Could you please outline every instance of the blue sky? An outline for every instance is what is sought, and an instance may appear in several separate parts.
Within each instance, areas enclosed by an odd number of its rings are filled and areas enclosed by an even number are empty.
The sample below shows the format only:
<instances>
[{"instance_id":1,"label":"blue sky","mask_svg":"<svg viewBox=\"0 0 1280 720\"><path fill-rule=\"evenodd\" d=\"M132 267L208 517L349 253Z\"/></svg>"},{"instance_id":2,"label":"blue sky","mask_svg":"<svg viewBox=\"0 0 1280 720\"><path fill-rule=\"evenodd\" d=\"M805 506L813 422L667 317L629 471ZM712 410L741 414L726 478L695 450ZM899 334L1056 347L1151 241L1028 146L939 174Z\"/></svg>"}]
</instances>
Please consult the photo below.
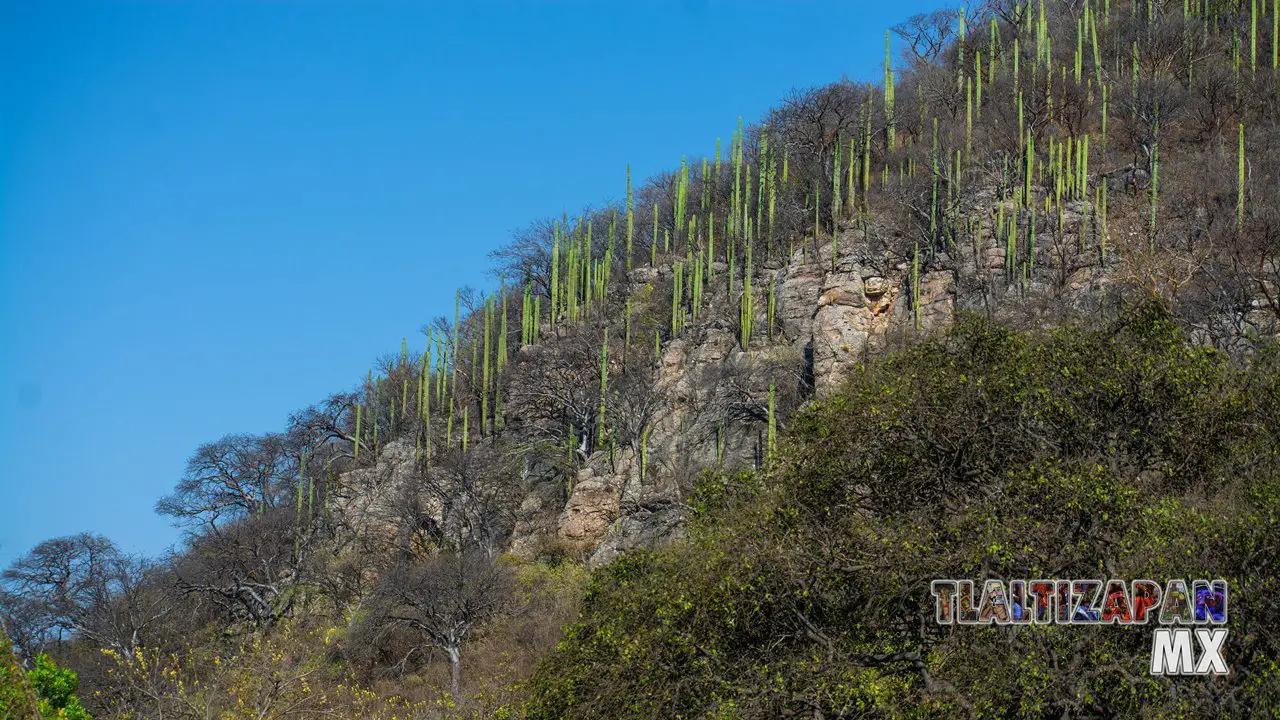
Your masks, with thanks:
<instances>
[{"instance_id":1,"label":"blue sky","mask_svg":"<svg viewBox=\"0 0 1280 720\"><path fill-rule=\"evenodd\" d=\"M398 351L401 337L421 348L420 327L435 315L450 314L456 286L489 286L487 253L532 219L616 200L623 194L626 163L638 180L678 165L681 155L709 155L718 136L728 141L739 115L754 121L794 87L880 76L884 29L939 2L549 1L544 2L206 1L62 3L0 0L0 475L0 567L44 538L87 530L106 534L131 551L158 554L178 536L151 508L175 483L195 446L228 433L282 430L289 412L356 384L379 355Z\"/></svg>"}]
</instances>

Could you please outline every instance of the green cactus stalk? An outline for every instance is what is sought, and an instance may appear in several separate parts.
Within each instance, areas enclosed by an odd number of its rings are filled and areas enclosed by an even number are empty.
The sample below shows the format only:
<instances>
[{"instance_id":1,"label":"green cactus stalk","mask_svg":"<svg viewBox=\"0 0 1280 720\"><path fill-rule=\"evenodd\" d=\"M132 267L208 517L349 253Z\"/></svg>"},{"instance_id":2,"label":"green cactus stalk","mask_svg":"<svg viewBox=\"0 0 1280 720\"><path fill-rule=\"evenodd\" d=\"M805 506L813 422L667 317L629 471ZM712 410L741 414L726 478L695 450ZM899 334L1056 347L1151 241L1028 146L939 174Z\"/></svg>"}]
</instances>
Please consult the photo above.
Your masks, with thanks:
<instances>
[{"instance_id":1,"label":"green cactus stalk","mask_svg":"<svg viewBox=\"0 0 1280 720\"><path fill-rule=\"evenodd\" d=\"M832 179L832 199L831 203L832 217L833 251L832 255L833 271L835 267L836 257L834 238L838 234L842 195L841 187L842 144L837 137L835 145L835 155L833 160Z\"/></svg>"},{"instance_id":2,"label":"green cactus stalk","mask_svg":"<svg viewBox=\"0 0 1280 720\"><path fill-rule=\"evenodd\" d=\"M1257 65L1257 46L1258 24L1258 17L1257 0L1251 0L1250 5L1251 15L1250 38L1251 52L1250 50L1251 66L1251 71L1256 77Z\"/></svg>"},{"instance_id":3,"label":"green cactus stalk","mask_svg":"<svg viewBox=\"0 0 1280 720\"><path fill-rule=\"evenodd\" d=\"M1105 262L1106 256L1106 245L1108 237L1107 220L1107 198L1108 184L1104 181L1098 186L1098 196L1095 213L1100 227L1100 262Z\"/></svg>"},{"instance_id":4,"label":"green cactus stalk","mask_svg":"<svg viewBox=\"0 0 1280 720\"><path fill-rule=\"evenodd\" d=\"M652 241L651 242L651 266L656 268L656 255L658 244L659 222L659 208L656 201L653 206Z\"/></svg>"},{"instance_id":5,"label":"green cactus stalk","mask_svg":"<svg viewBox=\"0 0 1280 720\"><path fill-rule=\"evenodd\" d=\"M457 392L457 373L458 369L456 360L456 356L458 345L458 335L460 323L460 291L455 291L455 314L452 332L451 352L454 360L452 367L451 389L452 394L456 396Z\"/></svg>"},{"instance_id":6,"label":"green cactus stalk","mask_svg":"<svg viewBox=\"0 0 1280 720\"><path fill-rule=\"evenodd\" d=\"M508 324L507 294L505 290L505 278L500 275L500 291L501 313L497 343L497 374L501 375L504 371L509 358L507 342Z\"/></svg>"},{"instance_id":7,"label":"green cactus stalk","mask_svg":"<svg viewBox=\"0 0 1280 720\"><path fill-rule=\"evenodd\" d=\"M767 416L767 440L768 456L772 457L775 453L777 445L777 427L775 405L775 380L771 378L769 389Z\"/></svg>"},{"instance_id":8,"label":"green cactus stalk","mask_svg":"<svg viewBox=\"0 0 1280 720\"><path fill-rule=\"evenodd\" d=\"M752 284L751 247L746 245L746 259L744 267L743 292L740 310L740 324L742 348L748 350L753 330L752 326L754 315Z\"/></svg>"},{"instance_id":9,"label":"green cactus stalk","mask_svg":"<svg viewBox=\"0 0 1280 720\"><path fill-rule=\"evenodd\" d=\"M1237 189L1237 230L1242 230L1245 207L1245 189L1246 169L1244 123L1240 123L1238 129L1238 166Z\"/></svg>"},{"instance_id":10,"label":"green cactus stalk","mask_svg":"<svg viewBox=\"0 0 1280 720\"><path fill-rule=\"evenodd\" d=\"M966 81L966 105L965 128L965 157L969 159L972 155L973 122L974 108L974 99L973 86L971 81Z\"/></svg>"},{"instance_id":11,"label":"green cactus stalk","mask_svg":"<svg viewBox=\"0 0 1280 720\"><path fill-rule=\"evenodd\" d=\"M708 282L714 279L714 274L713 265L715 254L715 219L714 210L710 210L707 223L708 239L706 261L706 275Z\"/></svg>"},{"instance_id":12,"label":"green cactus stalk","mask_svg":"<svg viewBox=\"0 0 1280 720\"><path fill-rule=\"evenodd\" d=\"M407 374L405 374L405 369L407 365L407 338L402 338L402 346L399 364L402 375L401 418L407 417L408 399L408 395Z\"/></svg>"},{"instance_id":13,"label":"green cactus stalk","mask_svg":"<svg viewBox=\"0 0 1280 720\"><path fill-rule=\"evenodd\" d=\"M700 178L700 209L704 211L709 209L712 198L713 187L711 183L711 178L709 164L707 159L703 158L701 167Z\"/></svg>"},{"instance_id":14,"label":"green cactus stalk","mask_svg":"<svg viewBox=\"0 0 1280 720\"><path fill-rule=\"evenodd\" d=\"M853 217L855 211L857 199L856 194L856 169L857 163L856 140L855 136L850 136L848 147L848 162L846 166L846 175L844 183L846 188L846 197L843 205L847 208L846 213L848 217ZM771 188L769 221L770 225L769 236L772 241L772 234L773 212L776 195Z\"/></svg>"},{"instance_id":15,"label":"green cactus stalk","mask_svg":"<svg viewBox=\"0 0 1280 720\"><path fill-rule=\"evenodd\" d=\"M1034 159L1034 141L1030 129L1026 130L1025 151L1025 165L1023 191L1023 207L1030 208L1032 199L1031 190L1031 183L1033 175Z\"/></svg>"},{"instance_id":16,"label":"green cactus stalk","mask_svg":"<svg viewBox=\"0 0 1280 720\"><path fill-rule=\"evenodd\" d=\"M869 97L864 103L864 137L862 167L863 191L862 195L863 209L864 215L867 207L870 185L871 163L871 101ZM917 90L920 91L920 85Z\"/></svg>"},{"instance_id":17,"label":"green cactus stalk","mask_svg":"<svg viewBox=\"0 0 1280 720\"><path fill-rule=\"evenodd\" d=\"M912 270L911 293L912 313L915 329L919 330L921 326L919 278L920 262L920 250L919 243L917 240L914 250L912 264Z\"/></svg>"},{"instance_id":18,"label":"green cactus stalk","mask_svg":"<svg viewBox=\"0 0 1280 720\"><path fill-rule=\"evenodd\" d=\"M1012 78L1012 85L1015 95L1021 95L1020 72L1020 43L1019 38L1015 36L1014 40L1013 55Z\"/></svg>"},{"instance_id":19,"label":"green cactus stalk","mask_svg":"<svg viewBox=\"0 0 1280 720\"><path fill-rule=\"evenodd\" d=\"M488 434L489 402L492 375L490 358L491 342L491 330L493 310L493 298L486 298L483 308L483 321L482 374L481 401L480 433L482 437Z\"/></svg>"},{"instance_id":20,"label":"green cactus stalk","mask_svg":"<svg viewBox=\"0 0 1280 720\"><path fill-rule=\"evenodd\" d=\"M885 37L884 85L884 110L886 122L885 136L887 150L893 150L896 146L896 126L894 88L894 76L892 68L891 57L890 32L886 30Z\"/></svg>"},{"instance_id":21,"label":"green cactus stalk","mask_svg":"<svg viewBox=\"0 0 1280 720\"><path fill-rule=\"evenodd\" d=\"M938 118L934 117L933 124L931 162L931 195L929 240L931 244L936 243L938 232L938 197L940 177L938 129Z\"/></svg>"},{"instance_id":22,"label":"green cactus stalk","mask_svg":"<svg viewBox=\"0 0 1280 720\"><path fill-rule=\"evenodd\" d=\"M379 430L380 432L380 420L378 390L381 383L381 378L378 382L374 389L372 410L374 424L372 441L373 443L373 448L375 455L380 447Z\"/></svg>"},{"instance_id":23,"label":"green cactus stalk","mask_svg":"<svg viewBox=\"0 0 1280 720\"><path fill-rule=\"evenodd\" d=\"M1011 283L1015 280L1018 262L1017 231L1016 217L1010 217L1007 226L1006 249L1006 270L1007 280Z\"/></svg>"},{"instance_id":24,"label":"green cactus stalk","mask_svg":"<svg viewBox=\"0 0 1280 720\"><path fill-rule=\"evenodd\" d=\"M1084 44L1083 40L1084 36L1084 23L1083 18L1077 18L1077 41L1074 59L1074 78L1077 85L1081 83L1082 77L1083 62Z\"/></svg>"},{"instance_id":25,"label":"green cactus stalk","mask_svg":"<svg viewBox=\"0 0 1280 720\"><path fill-rule=\"evenodd\" d=\"M608 326L604 330L601 352L600 400L597 428L597 447L602 447L606 436L605 430L606 422L608 382Z\"/></svg>"},{"instance_id":26,"label":"green cactus stalk","mask_svg":"<svg viewBox=\"0 0 1280 720\"><path fill-rule=\"evenodd\" d=\"M647 471L648 452L648 441L650 432L650 428L646 426L641 434L640 451L640 479L642 484L645 480Z\"/></svg>"},{"instance_id":27,"label":"green cactus stalk","mask_svg":"<svg viewBox=\"0 0 1280 720\"><path fill-rule=\"evenodd\" d=\"M314 474L308 477L307 488L307 517L309 518L314 516L315 489L315 481ZM304 454L304 468L305 466L305 452Z\"/></svg>"},{"instance_id":28,"label":"green cactus stalk","mask_svg":"<svg viewBox=\"0 0 1280 720\"><path fill-rule=\"evenodd\" d=\"M758 179L756 201L756 216L754 226L758 234L763 229L768 195L767 191L769 178L767 169L769 165L768 128L765 124L761 131L761 144L758 159Z\"/></svg>"},{"instance_id":29,"label":"green cactus stalk","mask_svg":"<svg viewBox=\"0 0 1280 720\"><path fill-rule=\"evenodd\" d=\"M678 260L671 264L671 333L673 338L680 330L680 299L681 293L684 288L681 288L681 282L684 277L684 272L685 264Z\"/></svg>"},{"instance_id":30,"label":"green cactus stalk","mask_svg":"<svg viewBox=\"0 0 1280 720\"><path fill-rule=\"evenodd\" d=\"M521 344L524 345L530 345L534 343L537 314L534 311L532 300L532 281L528 280L525 287L522 305L523 318Z\"/></svg>"},{"instance_id":31,"label":"green cactus stalk","mask_svg":"<svg viewBox=\"0 0 1280 720\"><path fill-rule=\"evenodd\" d=\"M462 444L462 450L465 451L468 449L469 441L469 406L463 406L463 421L462 436L461 440Z\"/></svg>"},{"instance_id":32,"label":"green cactus stalk","mask_svg":"<svg viewBox=\"0 0 1280 720\"><path fill-rule=\"evenodd\" d=\"M675 209L675 228L678 234L685 224L686 217L688 186L688 166L684 157L682 157L680 174L677 184L677 191ZM686 237L686 243L690 239Z\"/></svg>"},{"instance_id":33,"label":"green cactus stalk","mask_svg":"<svg viewBox=\"0 0 1280 720\"><path fill-rule=\"evenodd\" d=\"M301 527L301 522L305 482L306 452L304 449L300 454L299 459L299 470L296 497L296 507L295 511Z\"/></svg>"},{"instance_id":34,"label":"green cactus stalk","mask_svg":"<svg viewBox=\"0 0 1280 720\"><path fill-rule=\"evenodd\" d=\"M1149 246L1153 251L1156 245L1157 227L1158 192L1159 174L1159 107L1158 102L1155 107L1155 120L1153 128L1151 185L1150 201Z\"/></svg>"},{"instance_id":35,"label":"green cactus stalk","mask_svg":"<svg viewBox=\"0 0 1280 720\"><path fill-rule=\"evenodd\" d=\"M1136 40L1131 44L1131 66L1132 120L1137 122L1137 109L1139 94L1139 50Z\"/></svg>"},{"instance_id":36,"label":"green cactus stalk","mask_svg":"<svg viewBox=\"0 0 1280 720\"><path fill-rule=\"evenodd\" d=\"M356 408L355 431L353 443L354 462L358 465L360 447L361 445L363 404L357 404Z\"/></svg>"},{"instance_id":37,"label":"green cactus stalk","mask_svg":"<svg viewBox=\"0 0 1280 720\"><path fill-rule=\"evenodd\" d=\"M770 342L773 342L773 333L776 315L776 301L775 282L769 282L769 291L767 303L767 335Z\"/></svg>"},{"instance_id":38,"label":"green cactus stalk","mask_svg":"<svg viewBox=\"0 0 1280 720\"><path fill-rule=\"evenodd\" d=\"M628 297L625 303L624 310L624 339L622 365L623 372L625 375L631 340L631 326L632 304L630 297Z\"/></svg>"},{"instance_id":39,"label":"green cactus stalk","mask_svg":"<svg viewBox=\"0 0 1280 720\"><path fill-rule=\"evenodd\" d=\"M631 180L631 169L628 163L626 174L626 246L627 253L626 262L626 269L631 272L632 266L634 229L634 219L633 196Z\"/></svg>"},{"instance_id":40,"label":"green cactus stalk","mask_svg":"<svg viewBox=\"0 0 1280 720\"><path fill-rule=\"evenodd\" d=\"M428 343L424 354L420 380L421 387L419 404L422 423L426 457L429 461L431 453L431 424L430 407L431 403L429 390L431 361L431 329L428 333Z\"/></svg>"}]
</instances>

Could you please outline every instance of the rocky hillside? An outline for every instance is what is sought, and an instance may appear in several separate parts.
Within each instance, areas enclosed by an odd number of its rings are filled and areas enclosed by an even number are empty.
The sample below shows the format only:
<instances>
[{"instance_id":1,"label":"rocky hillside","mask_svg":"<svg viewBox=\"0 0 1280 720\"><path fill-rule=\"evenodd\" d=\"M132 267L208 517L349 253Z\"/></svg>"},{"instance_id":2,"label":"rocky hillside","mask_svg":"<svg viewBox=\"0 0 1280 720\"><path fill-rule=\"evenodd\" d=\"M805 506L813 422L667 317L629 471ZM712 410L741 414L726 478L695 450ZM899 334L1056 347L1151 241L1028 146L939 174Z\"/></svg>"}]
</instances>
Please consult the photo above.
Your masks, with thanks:
<instances>
[{"instance_id":1,"label":"rocky hillside","mask_svg":"<svg viewBox=\"0 0 1280 720\"><path fill-rule=\"evenodd\" d=\"M80 536L49 541L7 570L0 602L18 649L30 656L49 647L80 671L92 712L125 717L186 717L251 706L268 716L384 712L429 717L514 713L530 689L523 683L576 614L588 569L598 585L618 582L617 560L659 551L706 523L707 491L741 476L805 488L806 475L776 472L818 417L832 424L820 433L914 433L916 425L865 421L880 412L869 385L850 396L849 381L873 366L924 375L935 339L972 317L1013 332L1057 327L1124 328L1137 307L1160 307L1181 339L1241 367L1267 356L1280 318L1277 101L1280 97L1280 24L1269 4L993 0L965 10L912 18L895 30L902 57L886 56L883 84L838 83L795 92L716 151L633 187L628 170L623 202L578 215L536 221L492 254L500 285L487 293L460 290L454 316L427 323L424 338L383 359L356 388L299 411L279 434L231 435L197 448L177 486L156 508L188 531L184 551L159 561L129 559L104 538ZM543 718L578 706L572 662L541 677ZM914 686L890 715L944 691ZM962 495L930 510L939 517L973 499ZM909 443L894 450L907 462L929 454ZM943 392L934 413L962 421ZM699 706L686 716L731 717L730 711ZM613 625L598 613L573 632ZM756 664L733 682L764 682ZM1160 379L1120 374L1137 389ZM759 717L801 706L762 704ZM642 613L613 595L610 609ZM665 562L701 561L671 550ZM912 666L927 664L916 638ZM606 647L592 662L619 662ZM1057 703L1058 717L1086 707ZM981 709L965 698L947 708Z\"/></svg>"}]
</instances>

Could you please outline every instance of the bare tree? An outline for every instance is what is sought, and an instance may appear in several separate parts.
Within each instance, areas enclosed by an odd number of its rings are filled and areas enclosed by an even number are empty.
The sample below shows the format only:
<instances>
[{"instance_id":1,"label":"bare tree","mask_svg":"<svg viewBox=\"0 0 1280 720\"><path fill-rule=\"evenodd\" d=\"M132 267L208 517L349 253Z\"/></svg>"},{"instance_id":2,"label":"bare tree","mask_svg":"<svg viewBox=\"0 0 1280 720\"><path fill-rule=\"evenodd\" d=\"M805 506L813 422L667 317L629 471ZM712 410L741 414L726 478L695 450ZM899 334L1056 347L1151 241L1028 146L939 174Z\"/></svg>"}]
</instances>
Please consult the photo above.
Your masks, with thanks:
<instances>
[{"instance_id":1,"label":"bare tree","mask_svg":"<svg viewBox=\"0 0 1280 720\"><path fill-rule=\"evenodd\" d=\"M130 657L141 644L144 632L168 614L174 605L164 583L151 581L155 566L139 558L122 553L110 540L102 536L84 533L45 541L10 566L3 575L6 612L29 647L59 640L66 632Z\"/></svg>"},{"instance_id":2,"label":"bare tree","mask_svg":"<svg viewBox=\"0 0 1280 720\"><path fill-rule=\"evenodd\" d=\"M957 12L948 8L912 16L905 21L893 27L892 31L905 41L905 51L914 64L934 63L956 33Z\"/></svg>"},{"instance_id":3,"label":"bare tree","mask_svg":"<svg viewBox=\"0 0 1280 720\"><path fill-rule=\"evenodd\" d=\"M290 481L296 479L296 468L289 455L283 437L278 434L259 435L227 435L217 441L200 446L187 464L187 468L174 493L161 499L156 506L157 513L174 517L177 524L189 527L204 526L215 533L220 524L256 513L261 513L278 505L283 490L291 487Z\"/></svg>"},{"instance_id":4,"label":"bare tree","mask_svg":"<svg viewBox=\"0 0 1280 720\"><path fill-rule=\"evenodd\" d=\"M188 593L195 593L212 600L233 621L247 621L257 625L269 625L291 615L296 598L296 590L311 577L311 550L291 511L278 510L247 518L197 537L174 565L177 587Z\"/></svg>"},{"instance_id":5,"label":"bare tree","mask_svg":"<svg viewBox=\"0 0 1280 720\"><path fill-rule=\"evenodd\" d=\"M508 606L514 582L507 571L481 552L441 553L425 561L408 561L392 568L384 574L375 594L370 619L378 637L394 629L407 629L418 635L427 644L447 653L451 666L451 690L457 696L461 678L461 649L477 626L504 612Z\"/></svg>"}]
</instances>

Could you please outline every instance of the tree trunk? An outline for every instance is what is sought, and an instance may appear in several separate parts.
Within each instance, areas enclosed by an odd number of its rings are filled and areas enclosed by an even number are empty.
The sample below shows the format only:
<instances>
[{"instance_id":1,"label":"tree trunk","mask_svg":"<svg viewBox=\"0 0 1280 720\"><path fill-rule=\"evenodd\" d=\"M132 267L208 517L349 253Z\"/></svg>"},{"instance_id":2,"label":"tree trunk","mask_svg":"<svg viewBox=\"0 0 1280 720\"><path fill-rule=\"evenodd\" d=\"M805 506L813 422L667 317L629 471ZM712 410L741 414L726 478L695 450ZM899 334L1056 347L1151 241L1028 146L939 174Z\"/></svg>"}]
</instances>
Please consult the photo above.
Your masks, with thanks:
<instances>
[{"instance_id":1,"label":"tree trunk","mask_svg":"<svg viewBox=\"0 0 1280 720\"><path fill-rule=\"evenodd\" d=\"M458 696L460 680L460 648L456 646L451 646L446 648L450 658L451 664L451 691L455 698Z\"/></svg>"}]
</instances>

